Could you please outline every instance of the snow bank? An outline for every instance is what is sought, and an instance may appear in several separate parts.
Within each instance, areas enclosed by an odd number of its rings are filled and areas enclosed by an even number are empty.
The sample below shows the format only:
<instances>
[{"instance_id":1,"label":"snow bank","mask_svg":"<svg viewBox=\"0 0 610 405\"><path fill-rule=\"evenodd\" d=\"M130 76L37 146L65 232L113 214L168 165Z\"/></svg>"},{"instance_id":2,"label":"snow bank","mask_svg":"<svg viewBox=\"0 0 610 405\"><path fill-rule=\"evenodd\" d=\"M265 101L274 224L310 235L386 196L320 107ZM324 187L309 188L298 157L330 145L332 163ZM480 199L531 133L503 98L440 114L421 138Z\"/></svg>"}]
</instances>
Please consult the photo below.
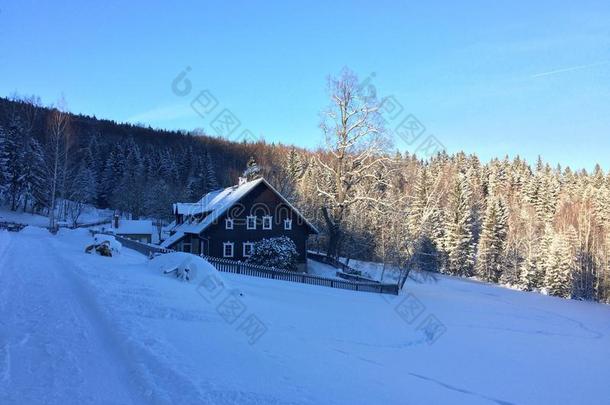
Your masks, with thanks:
<instances>
[{"instance_id":1,"label":"snow bank","mask_svg":"<svg viewBox=\"0 0 610 405\"><path fill-rule=\"evenodd\" d=\"M43 227L48 226L49 222L49 218L44 216L34 214L19 212L14 212L0 206L0 222L14 222L29 225Z\"/></svg>"},{"instance_id":2,"label":"snow bank","mask_svg":"<svg viewBox=\"0 0 610 405\"><path fill-rule=\"evenodd\" d=\"M48 229L35 226L26 226L26 227L22 229L21 233L26 235L37 236L46 236L50 235Z\"/></svg>"},{"instance_id":3,"label":"snow bank","mask_svg":"<svg viewBox=\"0 0 610 405\"><path fill-rule=\"evenodd\" d=\"M227 288L230 287L223 277L214 266L204 259L198 256L189 253L179 252L174 252L161 255L154 258L149 262L149 266L157 271L166 272L176 268L189 270L189 277L191 282L201 282L207 277L213 277L218 280Z\"/></svg>"},{"instance_id":4,"label":"snow bank","mask_svg":"<svg viewBox=\"0 0 610 405\"><path fill-rule=\"evenodd\" d=\"M58 236L65 237L65 236L70 237L88 237L90 234L89 230L85 228L77 228L73 229L69 228L60 228L57 233Z\"/></svg>"}]
</instances>

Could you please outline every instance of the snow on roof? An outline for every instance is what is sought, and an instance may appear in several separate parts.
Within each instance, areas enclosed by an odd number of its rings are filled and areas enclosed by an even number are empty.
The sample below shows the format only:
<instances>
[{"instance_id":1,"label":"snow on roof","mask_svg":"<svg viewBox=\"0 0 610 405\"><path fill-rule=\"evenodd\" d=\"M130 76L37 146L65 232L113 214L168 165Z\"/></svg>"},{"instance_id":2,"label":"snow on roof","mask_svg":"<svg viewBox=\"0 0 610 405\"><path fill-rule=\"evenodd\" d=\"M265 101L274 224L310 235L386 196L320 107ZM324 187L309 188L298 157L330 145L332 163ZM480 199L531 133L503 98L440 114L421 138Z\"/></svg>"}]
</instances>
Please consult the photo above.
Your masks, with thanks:
<instances>
[{"instance_id":1,"label":"snow on roof","mask_svg":"<svg viewBox=\"0 0 610 405\"><path fill-rule=\"evenodd\" d=\"M184 236L184 232L178 231L172 235L168 238L163 241L160 245L162 247L167 248L173 244L178 241Z\"/></svg>"},{"instance_id":2,"label":"snow on roof","mask_svg":"<svg viewBox=\"0 0 610 405\"><path fill-rule=\"evenodd\" d=\"M199 234L210 225L216 221L222 214L264 180L260 178L255 180L239 185L213 191L205 195L202 199L195 203L178 203L174 204L174 212L179 214L188 215L196 215L204 213L209 213L199 222L193 221L189 222L189 218L184 220L187 221L175 228L176 233L162 243L161 246L167 247L179 240L185 233L192 233Z\"/></svg>"},{"instance_id":3,"label":"snow on roof","mask_svg":"<svg viewBox=\"0 0 610 405\"><path fill-rule=\"evenodd\" d=\"M151 220L127 220L119 219L119 227L117 228L114 227L114 222L112 225L112 231L118 234L153 234L153 225Z\"/></svg>"},{"instance_id":4,"label":"snow on roof","mask_svg":"<svg viewBox=\"0 0 610 405\"><path fill-rule=\"evenodd\" d=\"M213 191L205 195L202 199L195 203L177 203L173 205L174 211L176 213L188 216L208 213L199 222L195 219L191 220L187 218L183 224L178 225L175 229L176 233L162 243L161 247L167 247L178 241L186 233L199 234L209 226L217 221L219 217L257 186L262 183L266 184L273 191L288 205L299 215L302 216L284 197L267 182L262 177L261 178L223 189ZM306 223L316 232L318 232L316 228L303 217Z\"/></svg>"}]
</instances>

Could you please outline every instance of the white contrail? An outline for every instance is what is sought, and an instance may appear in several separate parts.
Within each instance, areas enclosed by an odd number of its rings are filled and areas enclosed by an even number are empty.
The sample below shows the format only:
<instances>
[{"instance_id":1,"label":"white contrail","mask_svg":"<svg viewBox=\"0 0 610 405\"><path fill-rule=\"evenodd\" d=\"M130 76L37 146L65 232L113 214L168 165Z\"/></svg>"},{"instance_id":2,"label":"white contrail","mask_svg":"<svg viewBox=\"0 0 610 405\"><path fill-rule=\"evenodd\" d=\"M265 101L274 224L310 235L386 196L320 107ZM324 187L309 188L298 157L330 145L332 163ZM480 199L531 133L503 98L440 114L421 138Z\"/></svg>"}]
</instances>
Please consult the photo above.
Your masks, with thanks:
<instances>
[{"instance_id":1,"label":"white contrail","mask_svg":"<svg viewBox=\"0 0 610 405\"><path fill-rule=\"evenodd\" d=\"M600 62L591 64L575 66L556 70L540 73L531 76L531 78L536 78L557 74L567 72L584 69L603 65L607 65L610 61L603 61L605 62Z\"/></svg>"},{"instance_id":2,"label":"white contrail","mask_svg":"<svg viewBox=\"0 0 610 405\"><path fill-rule=\"evenodd\" d=\"M183 118L193 115L193 110L188 105L176 104L171 105L161 106L142 112L129 117L124 121L133 123L142 122L146 123L151 122L161 122Z\"/></svg>"}]
</instances>

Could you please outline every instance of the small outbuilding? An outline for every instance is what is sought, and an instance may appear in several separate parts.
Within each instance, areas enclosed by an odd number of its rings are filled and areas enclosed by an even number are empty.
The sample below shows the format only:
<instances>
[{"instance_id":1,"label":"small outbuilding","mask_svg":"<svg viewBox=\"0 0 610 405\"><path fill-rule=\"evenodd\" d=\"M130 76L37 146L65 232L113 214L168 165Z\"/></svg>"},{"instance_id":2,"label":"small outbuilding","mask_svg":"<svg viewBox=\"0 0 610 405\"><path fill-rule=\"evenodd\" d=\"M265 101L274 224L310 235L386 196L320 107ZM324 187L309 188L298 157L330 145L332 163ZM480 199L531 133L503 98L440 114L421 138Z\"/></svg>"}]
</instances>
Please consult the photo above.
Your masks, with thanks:
<instances>
[{"instance_id":1,"label":"small outbuilding","mask_svg":"<svg viewBox=\"0 0 610 405\"><path fill-rule=\"evenodd\" d=\"M153 222L150 220L131 220L121 219L119 215L114 215L111 227L109 231L116 235L120 236L144 243L151 243L153 239L154 229Z\"/></svg>"}]
</instances>

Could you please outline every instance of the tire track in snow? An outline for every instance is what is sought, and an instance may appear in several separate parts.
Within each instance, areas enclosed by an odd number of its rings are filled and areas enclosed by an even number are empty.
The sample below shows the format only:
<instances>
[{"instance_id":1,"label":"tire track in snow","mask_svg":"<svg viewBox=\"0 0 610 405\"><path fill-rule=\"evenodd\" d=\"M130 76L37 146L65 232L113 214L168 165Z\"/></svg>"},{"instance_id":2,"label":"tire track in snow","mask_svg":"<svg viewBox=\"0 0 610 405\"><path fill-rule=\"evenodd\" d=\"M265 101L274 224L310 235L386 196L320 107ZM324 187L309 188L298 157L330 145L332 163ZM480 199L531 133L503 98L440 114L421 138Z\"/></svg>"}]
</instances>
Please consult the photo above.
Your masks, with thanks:
<instances>
[{"instance_id":1,"label":"tire track in snow","mask_svg":"<svg viewBox=\"0 0 610 405\"><path fill-rule=\"evenodd\" d=\"M34 403L83 403L102 402L123 404L136 402L122 379L120 367L116 367L106 356L113 352L104 350L104 343L95 331L94 320L84 313L80 300L73 295L73 287L64 275L68 269L59 261L49 242L52 236L40 235L16 234L11 236L12 242L6 255L2 259L2 267L11 270L3 274L2 293L5 299L1 317L7 327L0 332L7 342L8 374L9 385L0 385L0 402L9 404Z\"/></svg>"},{"instance_id":2,"label":"tire track in snow","mask_svg":"<svg viewBox=\"0 0 610 405\"><path fill-rule=\"evenodd\" d=\"M11 345L8 338L6 335L9 327L6 323L7 317L4 310L6 306L8 291L8 286L6 282L3 282L3 288L0 289L0 343L2 346L0 361L0 382L2 383L0 386L0 394L5 390L2 388L10 383L11 369ZM0 247L0 279L4 279L3 275L4 271L7 267L8 254L9 248L13 243L13 239L7 231L0 231Z\"/></svg>"},{"instance_id":3,"label":"tire track in snow","mask_svg":"<svg viewBox=\"0 0 610 405\"><path fill-rule=\"evenodd\" d=\"M573 323L577 328L585 332L588 336L580 336L576 334L553 332L549 332L537 329L535 330L523 330L511 328L491 327L476 325L463 325L473 328L497 330L509 331L510 332L530 334L536 334L549 336L572 337L584 339L602 339L606 334L590 328L581 321L555 312L528 305L523 307L531 311L531 313L537 312L548 315L552 317L558 318L569 323ZM498 297L495 301L511 306L512 303L504 299ZM546 317L542 316L540 320L545 321L549 319ZM531 315L522 319L531 320ZM515 317L513 314L511 317Z\"/></svg>"},{"instance_id":4,"label":"tire track in snow","mask_svg":"<svg viewBox=\"0 0 610 405\"><path fill-rule=\"evenodd\" d=\"M436 379L418 374L409 372L408 374L419 379L430 382L449 390L467 395L478 397L495 403L499 405L516 405L511 402L498 399L481 394L448 384Z\"/></svg>"},{"instance_id":5,"label":"tire track in snow","mask_svg":"<svg viewBox=\"0 0 610 405\"><path fill-rule=\"evenodd\" d=\"M266 394L230 389L221 389L208 382L197 382L191 370L180 360L181 352L158 336L152 333L148 326L151 314L142 312L142 308L155 308L154 296L159 293L151 289L146 289L140 294L137 289L123 284L124 280L98 265L92 256L85 256L86 261L78 259L62 241L52 240L54 245L66 270L66 274L71 279L87 312L100 323L101 332L113 343L118 361L125 366L128 376L137 384L136 403L173 404L177 403L242 404L282 404L291 403ZM97 273L105 274L104 280L96 278L95 283L91 281L91 276ZM112 265L111 259L105 259L105 266Z\"/></svg>"}]
</instances>

